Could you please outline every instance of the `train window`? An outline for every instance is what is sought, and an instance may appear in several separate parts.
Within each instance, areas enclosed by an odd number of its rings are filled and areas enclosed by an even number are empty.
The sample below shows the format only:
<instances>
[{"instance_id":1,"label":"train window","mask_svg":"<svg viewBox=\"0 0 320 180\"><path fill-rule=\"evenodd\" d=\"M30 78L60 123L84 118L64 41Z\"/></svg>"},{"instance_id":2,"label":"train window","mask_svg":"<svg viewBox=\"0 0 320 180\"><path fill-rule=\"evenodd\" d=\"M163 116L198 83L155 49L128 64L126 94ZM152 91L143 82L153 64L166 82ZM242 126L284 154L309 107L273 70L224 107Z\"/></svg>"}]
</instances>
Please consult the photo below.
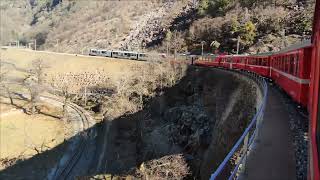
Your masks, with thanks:
<instances>
[{"instance_id":1,"label":"train window","mask_svg":"<svg viewBox=\"0 0 320 180\"><path fill-rule=\"evenodd\" d=\"M268 65L265 63L267 63L265 58L264 58L261 60L262 64L260 65L264 66Z\"/></svg>"},{"instance_id":2,"label":"train window","mask_svg":"<svg viewBox=\"0 0 320 180\"><path fill-rule=\"evenodd\" d=\"M289 72L289 67L288 56L284 56L284 70L286 73Z\"/></svg>"},{"instance_id":3,"label":"train window","mask_svg":"<svg viewBox=\"0 0 320 180\"><path fill-rule=\"evenodd\" d=\"M290 66L289 73L293 75L295 75L294 66L295 68L295 61L294 63L295 59L293 55L291 55L290 58Z\"/></svg>"},{"instance_id":4,"label":"train window","mask_svg":"<svg viewBox=\"0 0 320 180\"><path fill-rule=\"evenodd\" d=\"M288 63L288 59L286 55L284 58L284 71L288 73L288 66L289 68Z\"/></svg>"},{"instance_id":5,"label":"train window","mask_svg":"<svg viewBox=\"0 0 320 180\"><path fill-rule=\"evenodd\" d=\"M285 71L285 58L286 57L282 56L281 61L281 70L284 71Z\"/></svg>"},{"instance_id":6,"label":"train window","mask_svg":"<svg viewBox=\"0 0 320 180\"><path fill-rule=\"evenodd\" d=\"M292 65L291 56L288 56L288 73L291 74L292 74Z\"/></svg>"},{"instance_id":7,"label":"train window","mask_svg":"<svg viewBox=\"0 0 320 180\"><path fill-rule=\"evenodd\" d=\"M290 60L290 56L286 56L287 66L287 71L290 75L290 70L291 72L290 67L291 61Z\"/></svg>"},{"instance_id":8,"label":"train window","mask_svg":"<svg viewBox=\"0 0 320 180\"><path fill-rule=\"evenodd\" d=\"M298 76L299 72L299 54L296 54L296 61L295 70L296 74L294 75Z\"/></svg>"}]
</instances>

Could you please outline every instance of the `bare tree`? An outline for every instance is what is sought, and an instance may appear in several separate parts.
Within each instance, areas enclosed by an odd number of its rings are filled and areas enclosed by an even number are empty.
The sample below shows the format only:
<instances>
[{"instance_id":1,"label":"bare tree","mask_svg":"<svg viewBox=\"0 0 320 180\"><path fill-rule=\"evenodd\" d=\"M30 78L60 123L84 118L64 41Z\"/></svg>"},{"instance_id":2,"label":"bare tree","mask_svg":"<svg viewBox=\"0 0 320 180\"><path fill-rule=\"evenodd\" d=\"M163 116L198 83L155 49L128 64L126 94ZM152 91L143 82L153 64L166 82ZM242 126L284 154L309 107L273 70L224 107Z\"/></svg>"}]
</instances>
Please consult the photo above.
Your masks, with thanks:
<instances>
[{"instance_id":1,"label":"bare tree","mask_svg":"<svg viewBox=\"0 0 320 180\"><path fill-rule=\"evenodd\" d=\"M173 52L174 58L176 60L178 51L179 52L183 52L187 50L187 46L182 33L175 30L176 31L172 31L174 32L168 31L166 34L166 36L163 43L163 46L166 46L167 55L168 55Z\"/></svg>"},{"instance_id":2,"label":"bare tree","mask_svg":"<svg viewBox=\"0 0 320 180\"><path fill-rule=\"evenodd\" d=\"M63 103L62 118L65 119L67 114L67 107L71 97L72 92L78 91L74 89L76 89L72 83L73 81L69 73L66 74L57 74L53 76L50 83L53 88L53 92L57 92L56 91L61 94L57 94L60 95L63 97Z\"/></svg>"},{"instance_id":3,"label":"bare tree","mask_svg":"<svg viewBox=\"0 0 320 180\"><path fill-rule=\"evenodd\" d=\"M7 68L6 70L4 66L3 66L1 61L2 61L0 58L0 65L1 65L0 69L1 67L0 72L0 87L4 88L10 100L10 104L13 105L14 103L13 104L13 99L10 87L9 86L6 82L6 81L8 74L9 70Z\"/></svg>"},{"instance_id":4,"label":"bare tree","mask_svg":"<svg viewBox=\"0 0 320 180\"><path fill-rule=\"evenodd\" d=\"M30 103L31 107L30 110L31 114L35 114L36 110L37 102L39 101L40 95L45 89L44 86L45 69L49 67L49 66L46 65L42 59L37 59L33 61L32 60L31 68L26 76L24 80L24 85L27 89L29 91L30 99Z\"/></svg>"},{"instance_id":5,"label":"bare tree","mask_svg":"<svg viewBox=\"0 0 320 180\"><path fill-rule=\"evenodd\" d=\"M86 107L87 101L88 88L94 86L98 86L105 83L108 79L105 72L102 70L97 70L93 72L71 73L57 74L52 76L51 81L50 83L57 95L61 96L64 98L63 103L63 118L67 117L66 116L66 108L71 100L72 96L77 96L75 97L81 96L84 100L84 104Z\"/></svg>"}]
</instances>

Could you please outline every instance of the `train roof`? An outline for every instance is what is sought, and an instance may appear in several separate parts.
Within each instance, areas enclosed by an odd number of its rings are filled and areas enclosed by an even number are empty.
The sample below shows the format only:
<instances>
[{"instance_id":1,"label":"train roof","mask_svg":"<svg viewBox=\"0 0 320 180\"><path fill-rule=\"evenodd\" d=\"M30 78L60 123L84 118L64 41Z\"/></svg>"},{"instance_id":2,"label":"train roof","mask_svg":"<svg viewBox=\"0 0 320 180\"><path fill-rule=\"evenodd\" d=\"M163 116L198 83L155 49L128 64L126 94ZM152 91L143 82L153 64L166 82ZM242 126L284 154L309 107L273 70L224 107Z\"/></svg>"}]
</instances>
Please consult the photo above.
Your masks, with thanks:
<instances>
[{"instance_id":1,"label":"train roof","mask_svg":"<svg viewBox=\"0 0 320 180\"><path fill-rule=\"evenodd\" d=\"M273 53L273 54L277 54L284 53L296 50L296 49L307 48L312 46L311 39L310 39L303 41L299 43L294 44L286 48L282 49L279 51Z\"/></svg>"},{"instance_id":2,"label":"train roof","mask_svg":"<svg viewBox=\"0 0 320 180\"><path fill-rule=\"evenodd\" d=\"M275 55L283 53L287 53L298 49L311 47L312 45L311 40L309 39L304 41L303 41L299 43L294 44L286 48L279 50L281 51L273 52L267 52L255 54L242 54L236 55L238 54L230 55L224 55L221 57L240 57L247 56L260 57L272 55Z\"/></svg>"}]
</instances>

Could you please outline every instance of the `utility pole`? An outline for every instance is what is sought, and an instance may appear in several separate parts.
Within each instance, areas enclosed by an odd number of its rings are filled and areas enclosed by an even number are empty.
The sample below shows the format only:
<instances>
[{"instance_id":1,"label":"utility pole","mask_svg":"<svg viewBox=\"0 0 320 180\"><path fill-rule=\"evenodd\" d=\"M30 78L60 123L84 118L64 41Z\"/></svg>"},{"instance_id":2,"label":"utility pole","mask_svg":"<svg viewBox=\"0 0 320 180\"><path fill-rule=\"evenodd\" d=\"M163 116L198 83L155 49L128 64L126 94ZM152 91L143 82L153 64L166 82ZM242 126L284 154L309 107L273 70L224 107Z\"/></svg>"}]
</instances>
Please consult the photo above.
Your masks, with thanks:
<instances>
[{"instance_id":1,"label":"utility pole","mask_svg":"<svg viewBox=\"0 0 320 180\"><path fill-rule=\"evenodd\" d=\"M235 54L239 54L240 40L240 36L238 36L237 41L237 53Z\"/></svg>"},{"instance_id":2,"label":"utility pole","mask_svg":"<svg viewBox=\"0 0 320 180\"><path fill-rule=\"evenodd\" d=\"M37 48L37 42L35 38L34 43L34 49L36 52Z\"/></svg>"},{"instance_id":3,"label":"utility pole","mask_svg":"<svg viewBox=\"0 0 320 180\"><path fill-rule=\"evenodd\" d=\"M202 61L203 59L204 54L203 50L205 42L206 41L201 41L202 51L201 55L202 57Z\"/></svg>"},{"instance_id":4,"label":"utility pole","mask_svg":"<svg viewBox=\"0 0 320 180\"><path fill-rule=\"evenodd\" d=\"M56 41L57 51L60 52L59 49L59 40L57 39Z\"/></svg>"}]
</instances>

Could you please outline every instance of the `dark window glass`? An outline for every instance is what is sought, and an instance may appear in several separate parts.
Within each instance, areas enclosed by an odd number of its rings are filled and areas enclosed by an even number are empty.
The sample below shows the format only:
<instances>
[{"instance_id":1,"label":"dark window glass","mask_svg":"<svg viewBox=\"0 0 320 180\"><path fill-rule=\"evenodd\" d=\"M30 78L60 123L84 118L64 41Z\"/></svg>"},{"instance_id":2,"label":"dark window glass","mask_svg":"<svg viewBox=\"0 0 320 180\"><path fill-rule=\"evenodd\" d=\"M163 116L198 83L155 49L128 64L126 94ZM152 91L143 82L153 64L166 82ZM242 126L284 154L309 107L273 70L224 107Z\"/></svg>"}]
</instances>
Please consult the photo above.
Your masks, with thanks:
<instances>
[{"instance_id":1,"label":"dark window glass","mask_svg":"<svg viewBox=\"0 0 320 180\"><path fill-rule=\"evenodd\" d=\"M290 55L290 69L289 73L293 75L295 75L294 69L295 65L295 60L294 55Z\"/></svg>"},{"instance_id":2,"label":"dark window glass","mask_svg":"<svg viewBox=\"0 0 320 180\"><path fill-rule=\"evenodd\" d=\"M296 54L296 67L295 65L296 71L295 69L296 73L296 76L300 75L299 74L299 62L300 62L299 58L299 54Z\"/></svg>"}]
</instances>

